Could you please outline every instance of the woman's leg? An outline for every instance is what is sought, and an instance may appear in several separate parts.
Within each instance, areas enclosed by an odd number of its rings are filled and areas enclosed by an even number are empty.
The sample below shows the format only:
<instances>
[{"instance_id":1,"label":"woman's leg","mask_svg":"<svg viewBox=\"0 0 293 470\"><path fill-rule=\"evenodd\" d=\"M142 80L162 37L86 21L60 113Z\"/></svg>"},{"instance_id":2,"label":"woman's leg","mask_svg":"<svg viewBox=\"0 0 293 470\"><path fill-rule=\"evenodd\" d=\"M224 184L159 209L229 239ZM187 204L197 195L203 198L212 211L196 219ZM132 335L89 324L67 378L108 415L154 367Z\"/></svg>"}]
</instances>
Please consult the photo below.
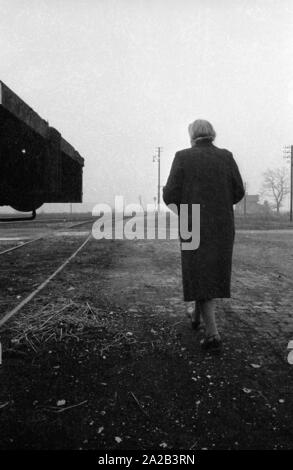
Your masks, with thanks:
<instances>
[{"instance_id":1,"label":"woman's leg","mask_svg":"<svg viewBox=\"0 0 293 470\"><path fill-rule=\"evenodd\" d=\"M200 308L205 326L205 334L207 338L210 337L215 337L220 338L216 322L215 314L215 310L216 304L215 299L210 299L212 300L200 301L199 302Z\"/></svg>"},{"instance_id":2,"label":"woman's leg","mask_svg":"<svg viewBox=\"0 0 293 470\"><path fill-rule=\"evenodd\" d=\"M187 314L193 322L200 322L201 315L201 311L199 303L195 301L187 303L186 312Z\"/></svg>"},{"instance_id":3,"label":"woman's leg","mask_svg":"<svg viewBox=\"0 0 293 470\"><path fill-rule=\"evenodd\" d=\"M199 302L196 301L195 304L194 310L191 318L193 322L200 323L201 317L201 308Z\"/></svg>"},{"instance_id":4,"label":"woman's leg","mask_svg":"<svg viewBox=\"0 0 293 470\"><path fill-rule=\"evenodd\" d=\"M189 318L193 319L194 314L195 310L195 303L193 302L188 302L186 308L186 313Z\"/></svg>"},{"instance_id":5,"label":"woman's leg","mask_svg":"<svg viewBox=\"0 0 293 470\"><path fill-rule=\"evenodd\" d=\"M201 313L200 306L198 302L189 302L186 309L186 312L190 319L191 319L192 325L193 328L197 328L200 324L201 317Z\"/></svg>"}]
</instances>

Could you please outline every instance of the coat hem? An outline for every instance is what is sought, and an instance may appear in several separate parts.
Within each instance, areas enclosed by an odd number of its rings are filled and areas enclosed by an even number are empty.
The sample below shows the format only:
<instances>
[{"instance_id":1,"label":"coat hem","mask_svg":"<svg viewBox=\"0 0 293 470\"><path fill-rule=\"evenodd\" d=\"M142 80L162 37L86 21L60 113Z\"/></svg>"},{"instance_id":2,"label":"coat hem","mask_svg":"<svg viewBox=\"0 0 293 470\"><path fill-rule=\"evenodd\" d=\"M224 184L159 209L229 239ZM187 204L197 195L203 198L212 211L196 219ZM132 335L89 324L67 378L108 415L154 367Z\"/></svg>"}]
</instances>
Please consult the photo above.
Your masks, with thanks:
<instances>
[{"instance_id":1,"label":"coat hem","mask_svg":"<svg viewBox=\"0 0 293 470\"><path fill-rule=\"evenodd\" d=\"M199 301L206 301L219 298L223 299L224 298L231 298L231 295L216 295L214 296L201 297L195 296L184 296L183 299L184 302Z\"/></svg>"}]
</instances>

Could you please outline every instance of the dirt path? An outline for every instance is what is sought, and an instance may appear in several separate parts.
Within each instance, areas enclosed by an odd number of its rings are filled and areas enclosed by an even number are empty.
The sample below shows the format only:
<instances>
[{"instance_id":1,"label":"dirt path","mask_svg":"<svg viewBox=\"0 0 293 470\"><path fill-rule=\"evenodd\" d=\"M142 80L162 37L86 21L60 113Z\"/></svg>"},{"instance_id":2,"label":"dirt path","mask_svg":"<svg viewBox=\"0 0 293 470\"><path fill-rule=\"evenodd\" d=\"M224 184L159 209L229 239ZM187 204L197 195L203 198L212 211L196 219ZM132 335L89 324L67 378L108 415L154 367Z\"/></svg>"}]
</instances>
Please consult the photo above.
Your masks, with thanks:
<instances>
[{"instance_id":1,"label":"dirt path","mask_svg":"<svg viewBox=\"0 0 293 470\"><path fill-rule=\"evenodd\" d=\"M203 334L190 331L181 296L180 259L177 241L92 241L80 255L29 308L36 313L43 303L54 301L57 305L70 300L81 306L87 303L100 311L108 321L99 329L84 329L78 340L46 342L36 353L28 348L8 351L4 356L4 363L0 370L0 411L1 415L0 448L9 448L180 449L255 449L292 448L293 437L292 414L293 368L286 362L285 347L288 339L293 339L290 307L292 300L289 263L284 261L291 242L288 234L283 238L284 246L268 235L267 241L255 239L255 235L239 234L235 248L234 299L218 303L218 317L225 344L222 356L211 356L201 353L198 343ZM264 248L271 256L259 257ZM13 335L13 331L6 331L5 341ZM61 407L56 404L61 400L66 400ZM279 270L284 276L277 278ZM275 268L268 270L268 263Z\"/></svg>"}]
</instances>

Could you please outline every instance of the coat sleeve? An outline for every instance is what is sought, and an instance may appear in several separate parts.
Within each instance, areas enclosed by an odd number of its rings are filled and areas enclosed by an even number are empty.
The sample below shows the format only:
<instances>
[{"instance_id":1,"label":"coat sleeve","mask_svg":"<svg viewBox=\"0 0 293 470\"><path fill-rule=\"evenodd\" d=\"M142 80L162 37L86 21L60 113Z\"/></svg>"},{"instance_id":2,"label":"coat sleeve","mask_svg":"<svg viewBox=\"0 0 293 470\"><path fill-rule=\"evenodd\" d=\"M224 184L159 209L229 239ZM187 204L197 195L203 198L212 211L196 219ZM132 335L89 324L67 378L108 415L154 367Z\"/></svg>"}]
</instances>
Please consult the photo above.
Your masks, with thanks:
<instances>
[{"instance_id":1,"label":"coat sleeve","mask_svg":"<svg viewBox=\"0 0 293 470\"><path fill-rule=\"evenodd\" d=\"M233 204L235 204L239 202L244 196L245 195L245 191L241 175L240 174L236 161L234 159L232 153L231 156L231 176L232 190L232 194Z\"/></svg>"},{"instance_id":2,"label":"coat sleeve","mask_svg":"<svg viewBox=\"0 0 293 470\"><path fill-rule=\"evenodd\" d=\"M166 205L172 204L176 205L178 210L181 202L181 196L184 174L182 163L182 159L177 151L175 155L171 168L169 176L166 184L163 188L163 199Z\"/></svg>"}]
</instances>

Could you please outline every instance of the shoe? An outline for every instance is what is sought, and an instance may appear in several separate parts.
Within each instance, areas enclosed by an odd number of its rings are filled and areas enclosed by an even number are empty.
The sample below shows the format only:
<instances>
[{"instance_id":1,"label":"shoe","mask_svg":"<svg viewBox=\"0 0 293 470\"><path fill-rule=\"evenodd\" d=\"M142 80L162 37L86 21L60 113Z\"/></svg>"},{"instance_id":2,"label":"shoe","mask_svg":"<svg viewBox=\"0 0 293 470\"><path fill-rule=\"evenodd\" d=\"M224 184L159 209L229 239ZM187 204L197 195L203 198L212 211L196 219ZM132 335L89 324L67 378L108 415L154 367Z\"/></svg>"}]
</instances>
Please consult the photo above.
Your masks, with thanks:
<instances>
[{"instance_id":1,"label":"shoe","mask_svg":"<svg viewBox=\"0 0 293 470\"><path fill-rule=\"evenodd\" d=\"M200 344L203 351L220 351L222 348L222 342L220 338L216 335L211 335L213 336L209 336L202 340Z\"/></svg>"}]
</instances>

